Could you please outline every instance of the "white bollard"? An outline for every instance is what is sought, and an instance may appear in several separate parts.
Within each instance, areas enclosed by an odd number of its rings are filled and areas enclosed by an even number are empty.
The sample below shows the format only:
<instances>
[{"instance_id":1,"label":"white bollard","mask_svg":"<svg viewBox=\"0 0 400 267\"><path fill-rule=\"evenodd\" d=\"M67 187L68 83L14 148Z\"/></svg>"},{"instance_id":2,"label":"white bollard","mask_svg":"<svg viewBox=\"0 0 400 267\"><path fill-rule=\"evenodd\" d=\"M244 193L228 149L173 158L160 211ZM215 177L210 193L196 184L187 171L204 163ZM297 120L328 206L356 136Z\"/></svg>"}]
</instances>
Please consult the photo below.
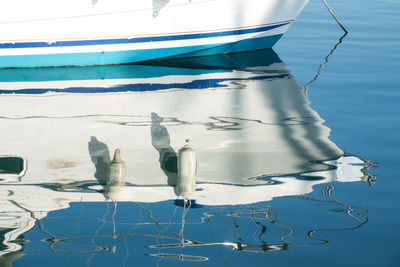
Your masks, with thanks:
<instances>
[{"instance_id":1,"label":"white bollard","mask_svg":"<svg viewBox=\"0 0 400 267\"><path fill-rule=\"evenodd\" d=\"M178 151L178 162L177 189L178 193L186 200L194 193L196 181L195 180L195 176L197 169L196 153L194 149L192 149L189 145L190 140L188 138L186 141L186 145Z\"/></svg>"},{"instance_id":2,"label":"white bollard","mask_svg":"<svg viewBox=\"0 0 400 267\"><path fill-rule=\"evenodd\" d=\"M116 149L114 153L114 157L110 164L109 169L109 174L107 180L107 188L106 193L107 197L114 201L124 198L126 178L126 165L124 161L122 161L121 153L121 149Z\"/></svg>"}]
</instances>

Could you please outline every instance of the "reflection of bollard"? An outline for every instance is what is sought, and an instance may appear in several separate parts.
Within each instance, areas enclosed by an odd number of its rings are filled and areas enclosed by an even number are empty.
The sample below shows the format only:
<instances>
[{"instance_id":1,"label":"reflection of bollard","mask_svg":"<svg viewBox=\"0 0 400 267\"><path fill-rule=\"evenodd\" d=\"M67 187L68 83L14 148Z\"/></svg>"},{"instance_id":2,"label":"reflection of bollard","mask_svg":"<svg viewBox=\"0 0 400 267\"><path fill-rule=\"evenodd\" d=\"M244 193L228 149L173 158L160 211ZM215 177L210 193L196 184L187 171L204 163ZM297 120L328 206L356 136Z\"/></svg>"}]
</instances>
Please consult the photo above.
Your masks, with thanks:
<instances>
[{"instance_id":1,"label":"reflection of bollard","mask_svg":"<svg viewBox=\"0 0 400 267\"><path fill-rule=\"evenodd\" d=\"M191 140L187 139L186 141L186 145L178 151L178 161L177 190L178 192L184 199L188 199L192 195L195 190L195 175L197 170L196 154L195 150L191 148L188 143Z\"/></svg>"},{"instance_id":2,"label":"reflection of bollard","mask_svg":"<svg viewBox=\"0 0 400 267\"><path fill-rule=\"evenodd\" d=\"M126 166L124 161L122 161L121 155L121 151L120 149L116 149L114 155L114 157L110 164L109 169L109 173L107 181L107 188L106 195L112 200L117 200L124 197L123 196L125 191L126 171Z\"/></svg>"}]
</instances>

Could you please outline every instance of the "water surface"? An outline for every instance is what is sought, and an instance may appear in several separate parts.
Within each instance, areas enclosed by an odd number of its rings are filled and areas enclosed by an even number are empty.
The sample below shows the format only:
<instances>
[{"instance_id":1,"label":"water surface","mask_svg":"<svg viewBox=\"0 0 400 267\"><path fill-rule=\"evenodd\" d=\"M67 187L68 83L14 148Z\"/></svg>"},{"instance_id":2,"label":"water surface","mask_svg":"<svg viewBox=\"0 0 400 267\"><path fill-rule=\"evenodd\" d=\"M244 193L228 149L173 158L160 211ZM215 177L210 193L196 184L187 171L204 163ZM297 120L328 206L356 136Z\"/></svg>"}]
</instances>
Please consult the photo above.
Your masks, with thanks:
<instances>
[{"instance_id":1,"label":"water surface","mask_svg":"<svg viewBox=\"0 0 400 267\"><path fill-rule=\"evenodd\" d=\"M399 116L398 94L399 46L399 10L397 1L329 3L349 32L328 59L316 81L309 85L306 93L304 86L313 80L325 58L339 41L342 33L321 2L311 1L297 21L272 51L181 61L166 64L114 67L27 70L3 72L0 105L1 144L0 173L1 180L0 260L3 265L22 266L129 266L135 264L154 266L194 265L203 266L263 266L268 263L274 266L355 266L361 265L399 266L400 243L396 238L400 221L397 172ZM177 153L188 137L197 157L196 189L186 206L177 189ZM127 172L126 187L107 188L109 166L116 148L121 149Z\"/></svg>"}]
</instances>

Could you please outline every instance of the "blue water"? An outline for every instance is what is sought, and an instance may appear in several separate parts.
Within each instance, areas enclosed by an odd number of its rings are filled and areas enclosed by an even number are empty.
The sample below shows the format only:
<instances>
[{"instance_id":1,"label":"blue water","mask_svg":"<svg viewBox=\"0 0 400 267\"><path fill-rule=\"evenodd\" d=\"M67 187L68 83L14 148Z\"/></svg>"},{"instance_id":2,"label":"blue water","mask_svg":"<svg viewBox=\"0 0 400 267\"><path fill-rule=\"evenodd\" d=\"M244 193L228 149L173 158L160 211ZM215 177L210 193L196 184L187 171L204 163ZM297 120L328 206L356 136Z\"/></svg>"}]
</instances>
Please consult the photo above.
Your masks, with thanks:
<instances>
[{"instance_id":1,"label":"blue water","mask_svg":"<svg viewBox=\"0 0 400 267\"><path fill-rule=\"evenodd\" d=\"M323 66L317 80L308 86L307 95L309 106L324 122L306 121L307 117L302 117L308 138L330 148L325 150L332 152L320 160L337 159L337 149L332 147L332 142L347 155L353 155L374 164L359 164L370 168L362 171L374 179L368 181L343 182L315 177L302 177L314 168L321 168L321 164L307 158L307 163L293 168L303 168L309 171L283 173L281 177L295 176L297 181L315 182L311 191L245 204L227 204L209 205L192 202L190 207L185 206L182 200L167 200L151 202L89 202L70 202L70 207L43 213L30 213L27 206L14 204L28 217L34 218L32 227L11 240L20 247L0 258L0 266L244 266L400 266L400 204L400 178L398 174L400 116L399 72L400 68L400 4L397 0L356 1L330 1L330 5L348 32ZM312 0L306 7L298 19L273 49L285 64L291 75L303 87L313 80L326 57L344 34L321 2ZM214 132L229 128L240 136L248 131L265 129L233 118L239 114L251 114L235 110L230 114L214 114L224 116L215 125ZM169 119L157 129L173 140L179 136L173 127L179 124L182 131L191 127L207 133L201 126L209 127L210 123L179 122ZM305 139L295 137L291 143L297 153L302 155ZM140 123L149 128L153 121L146 114L130 124ZM90 183L72 190L88 189L93 194L105 192L92 188L94 177ZM245 97L247 93L236 89L223 93L232 94L232 106L238 101L236 91ZM0 241L4 242L11 227L0 226ZM0 212L3 222L16 215L3 208ZM329 139L312 132L313 127L317 130L330 129ZM2 182L1 196L4 200L11 195ZM46 184L55 194L63 191L57 186ZM167 106L163 110L174 114L176 107ZM269 174L259 180L267 181L278 174ZM276 57L270 55L265 61L277 62ZM29 117L15 110L14 117ZM0 244L0 251L6 251L9 244ZM281 108L280 112L291 114L294 110ZM2 146L9 148L16 144L3 142ZM277 127L287 121L282 120L273 124ZM49 119L48 128L53 127L54 120ZM41 111L38 105L32 116ZM241 167L232 165L232 169L239 171ZM259 140L253 139L256 144L264 144ZM5 124L10 119L1 117ZM46 202L41 210L46 211ZM235 130L239 125L243 131ZM264 84L269 87L269 80ZM251 151L258 151L252 146ZM164 244L175 244L169 247Z\"/></svg>"},{"instance_id":2,"label":"blue water","mask_svg":"<svg viewBox=\"0 0 400 267\"><path fill-rule=\"evenodd\" d=\"M336 190L339 197L368 209L369 222L361 228L344 234L334 233L340 238L324 248L317 248L305 257L305 265L338 265L400 266L400 242L396 236L399 231L399 187L398 162L400 145L398 135L400 127L399 83L397 78L400 70L400 36L395 33L400 27L399 13L400 9L399 1L349 1L340 3L331 1L331 6L349 32L327 64L317 82L310 86L309 93L311 104L326 121L326 125L332 129L331 139L346 151L379 163L379 167L372 170L378 181L372 188L362 184L345 184L346 189ZM279 44L276 50L300 82L304 84L312 79L310 69L317 69L318 62L342 34L341 30L329 16L322 3L311 1L298 20ZM277 259L277 264L287 264L287 259L281 258ZM325 250L322 258L319 250ZM303 257L299 254L293 258Z\"/></svg>"}]
</instances>

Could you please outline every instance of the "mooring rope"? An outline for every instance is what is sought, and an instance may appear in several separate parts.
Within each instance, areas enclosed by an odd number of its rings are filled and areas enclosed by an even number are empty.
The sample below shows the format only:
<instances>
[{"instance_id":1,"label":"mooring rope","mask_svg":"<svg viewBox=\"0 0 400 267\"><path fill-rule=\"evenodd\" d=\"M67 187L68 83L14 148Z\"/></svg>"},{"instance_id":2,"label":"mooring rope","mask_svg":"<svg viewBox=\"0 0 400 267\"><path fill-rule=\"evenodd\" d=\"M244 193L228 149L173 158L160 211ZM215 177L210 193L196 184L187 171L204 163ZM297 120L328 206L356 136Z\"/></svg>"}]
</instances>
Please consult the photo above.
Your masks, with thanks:
<instances>
[{"instance_id":1,"label":"mooring rope","mask_svg":"<svg viewBox=\"0 0 400 267\"><path fill-rule=\"evenodd\" d=\"M340 22L337 18L333 12L330 8L325 0L322 0L325 5L326 6L328 10L331 14L338 24L343 30L345 33L349 33L348 32Z\"/></svg>"}]
</instances>

